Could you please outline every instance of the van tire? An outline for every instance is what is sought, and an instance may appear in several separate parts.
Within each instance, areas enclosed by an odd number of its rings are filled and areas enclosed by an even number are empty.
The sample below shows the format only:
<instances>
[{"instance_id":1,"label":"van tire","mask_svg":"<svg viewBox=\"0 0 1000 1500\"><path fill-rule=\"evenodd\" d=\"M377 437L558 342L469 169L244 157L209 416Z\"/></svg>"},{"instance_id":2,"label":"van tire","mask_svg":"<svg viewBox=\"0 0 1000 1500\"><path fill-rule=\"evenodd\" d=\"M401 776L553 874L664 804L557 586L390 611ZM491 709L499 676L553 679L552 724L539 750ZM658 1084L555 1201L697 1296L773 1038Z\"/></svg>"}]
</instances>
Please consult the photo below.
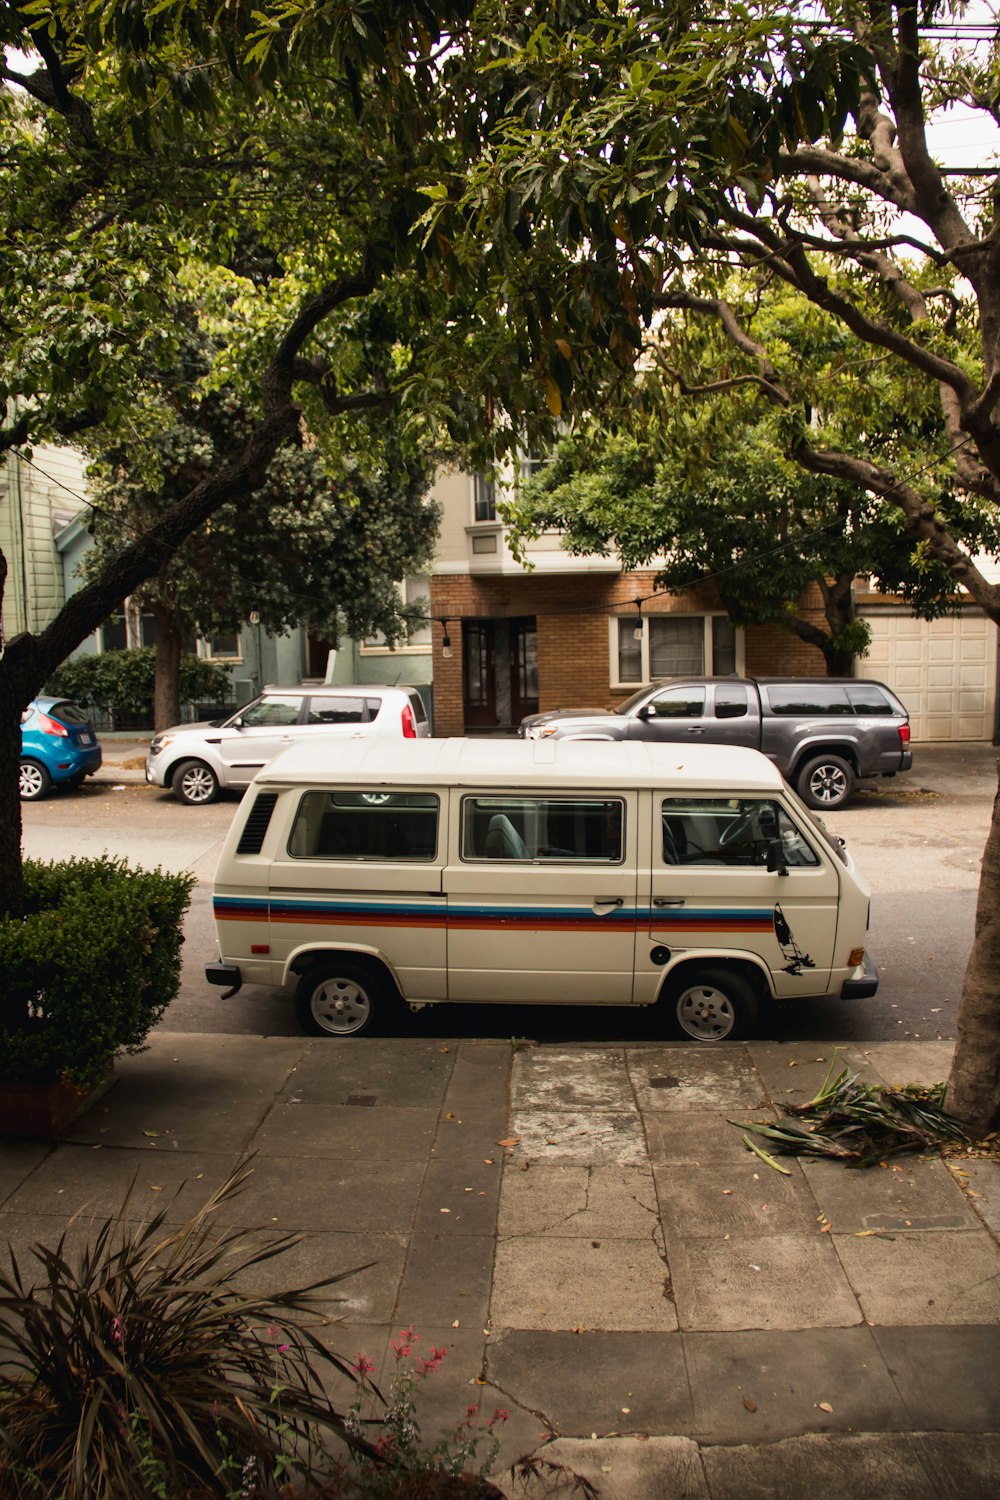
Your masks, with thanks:
<instances>
[{"instance_id":1,"label":"van tire","mask_svg":"<svg viewBox=\"0 0 1000 1500\"><path fill-rule=\"evenodd\" d=\"M219 794L219 782L211 767L202 761L193 758L180 763L172 775L171 784L175 797L188 805L199 806L206 805L216 800Z\"/></svg>"},{"instance_id":2,"label":"van tire","mask_svg":"<svg viewBox=\"0 0 1000 1500\"><path fill-rule=\"evenodd\" d=\"M856 782L855 771L849 761L835 754L826 754L811 758L802 767L797 776L797 788L800 796L807 806L814 809L831 811L843 806L853 794Z\"/></svg>"},{"instance_id":3,"label":"van tire","mask_svg":"<svg viewBox=\"0 0 1000 1500\"><path fill-rule=\"evenodd\" d=\"M313 965L301 976L296 991L296 1003L299 1022L306 1034L339 1037L357 1036L371 1033L392 1004L388 985L375 969L352 960L331 957Z\"/></svg>"},{"instance_id":4,"label":"van tire","mask_svg":"<svg viewBox=\"0 0 1000 1500\"><path fill-rule=\"evenodd\" d=\"M683 1039L703 1043L740 1040L753 1033L757 1018L757 996L751 982L736 969L724 966L706 967L695 970L688 970L676 980L669 993L669 1002L673 1023L677 1032Z\"/></svg>"}]
</instances>

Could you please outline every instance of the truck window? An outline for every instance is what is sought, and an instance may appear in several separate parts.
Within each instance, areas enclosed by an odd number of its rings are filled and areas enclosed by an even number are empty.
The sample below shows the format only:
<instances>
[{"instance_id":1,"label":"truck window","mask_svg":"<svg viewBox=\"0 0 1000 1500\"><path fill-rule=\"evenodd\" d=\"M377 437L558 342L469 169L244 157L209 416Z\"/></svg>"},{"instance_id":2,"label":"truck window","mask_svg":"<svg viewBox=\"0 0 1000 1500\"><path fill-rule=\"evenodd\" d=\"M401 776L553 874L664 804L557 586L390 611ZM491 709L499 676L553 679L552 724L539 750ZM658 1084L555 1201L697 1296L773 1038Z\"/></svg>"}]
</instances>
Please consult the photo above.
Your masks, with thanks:
<instances>
[{"instance_id":1,"label":"truck window","mask_svg":"<svg viewBox=\"0 0 1000 1500\"><path fill-rule=\"evenodd\" d=\"M650 711L656 718L703 717L706 693L704 688L684 686L667 689L657 693L649 702Z\"/></svg>"},{"instance_id":2,"label":"truck window","mask_svg":"<svg viewBox=\"0 0 1000 1500\"><path fill-rule=\"evenodd\" d=\"M439 799L436 795L392 792L363 793L342 791L304 793L298 807L287 847L292 858L406 862L432 861L436 855L439 818Z\"/></svg>"},{"instance_id":3,"label":"truck window","mask_svg":"<svg viewBox=\"0 0 1000 1500\"><path fill-rule=\"evenodd\" d=\"M852 714L853 710L843 686L803 680L793 684L768 686L764 689L772 712L777 715L826 716Z\"/></svg>"},{"instance_id":4,"label":"truck window","mask_svg":"<svg viewBox=\"0 0 1000 1500\"><path fill-rule=\"evenodd\" d=\"M505 797L469 797L463 798L461 856L465 861L494 860L557 860L618 863L623 859L624 803L619 799Z\"/></svg>"},{"instance_id":5,"label":"truck window","mask_svg":"<svg viewBox=\"0 0 1000 1500\"><path fill-rule=\"evenodd\" d=\"M748 697L747 688L741 684L717 684L715 688L715 717L721 718L745 717L748 713Z\"/></svg>"},{"instance_id":6,"label":"truck window","mask_svg":"<svg viewBox=\"0 0 1000 1500\"><path fill-rule=\"evenodd\" d=\"M669 865L703 865L758 868L766 865L770 845L777 840L781 842L785 863L790 866L816 866L819 862L817 855L800 833L781 804L771 799L685 797L663 799L661 807L662 849L663 863Z\"/></svg>"},{"instance_id":7,"label":"truck window","mask_svg":"<svg viewBox=\"0 0 1000 1500\"><path fill-rule=\"evenodd\" d=\"M893 706L877 685L865 683L859 683L847 687L847 694L856 714L868 716L891 716L894 711Z\"/></svg>"}]
</instances>

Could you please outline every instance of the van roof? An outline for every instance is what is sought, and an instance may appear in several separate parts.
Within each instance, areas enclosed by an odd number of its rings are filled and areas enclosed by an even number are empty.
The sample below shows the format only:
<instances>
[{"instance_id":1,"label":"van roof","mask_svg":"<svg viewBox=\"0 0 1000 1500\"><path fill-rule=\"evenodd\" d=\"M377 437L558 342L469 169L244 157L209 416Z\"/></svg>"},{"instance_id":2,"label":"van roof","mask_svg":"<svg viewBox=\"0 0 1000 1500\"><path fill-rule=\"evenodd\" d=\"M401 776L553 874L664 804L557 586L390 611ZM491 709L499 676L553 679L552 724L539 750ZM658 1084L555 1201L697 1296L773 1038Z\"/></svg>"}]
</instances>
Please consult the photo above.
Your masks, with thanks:
<instances>
[{"instance_id":1,"label":"van roof","mask_svg":"<svg viewBox=\"0 0 1000 1500\"><path fill-rule=\"evenodd\" d=\"M257 775L256 784L335 786L407 784L550 789L554 781L569 787L657 787L666 783L729 794L744 791L780 790L783 780L774 764L756 750L726 746L597 741L446 738L415 740L384 739L376 736L352 739L317 736L289 747Z\"/></svg>"}]
</instances>

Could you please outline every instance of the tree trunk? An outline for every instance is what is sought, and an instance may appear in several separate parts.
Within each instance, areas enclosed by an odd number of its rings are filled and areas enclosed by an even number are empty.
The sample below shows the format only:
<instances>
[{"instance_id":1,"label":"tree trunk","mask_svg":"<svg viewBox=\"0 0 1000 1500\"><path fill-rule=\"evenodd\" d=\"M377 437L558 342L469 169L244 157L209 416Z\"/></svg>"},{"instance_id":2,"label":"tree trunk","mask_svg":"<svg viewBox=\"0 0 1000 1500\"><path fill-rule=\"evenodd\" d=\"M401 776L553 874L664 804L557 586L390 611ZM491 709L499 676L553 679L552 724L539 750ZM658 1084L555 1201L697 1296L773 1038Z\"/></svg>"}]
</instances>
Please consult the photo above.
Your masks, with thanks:
<instances>
[{"instance_id":1,"label":"tree trunk","mask_svg":"<svg viewBox=\"0 0 1000 1500\"><path fill-rule=\"evenodd\" d=\"M23 910L23 877L21 861L21 845L22 827L18 769L21 743L20 716L24 706L12 683L0 681L0 912L19 916Z\"/></svg>"},{"instance_id":2,"label":"tree trunk","mask_svg":"<svg viewBox=\"0 0 1000 1500\"><path fill-rule=\"evenodd\" d=\"M177 724L180 718L180 703L179 682L182 639L172 610L160 605L155 604L151 607L155 622L156 642L154 696L154 730L161 730Z\"/></svg>"},{"instance_id":3,"label":"tree trunk","mask_svg":"<svg viewBox=\"0 0 1000 1500\"><path fill-rule=\"evenodd\" d=\"M958 1037L948 1088L948 1107L976 1139L1000 1128L1000 790L999 786L982 862L974 941L965 977L958 1023Z\"/></svg>"}]
</instances>

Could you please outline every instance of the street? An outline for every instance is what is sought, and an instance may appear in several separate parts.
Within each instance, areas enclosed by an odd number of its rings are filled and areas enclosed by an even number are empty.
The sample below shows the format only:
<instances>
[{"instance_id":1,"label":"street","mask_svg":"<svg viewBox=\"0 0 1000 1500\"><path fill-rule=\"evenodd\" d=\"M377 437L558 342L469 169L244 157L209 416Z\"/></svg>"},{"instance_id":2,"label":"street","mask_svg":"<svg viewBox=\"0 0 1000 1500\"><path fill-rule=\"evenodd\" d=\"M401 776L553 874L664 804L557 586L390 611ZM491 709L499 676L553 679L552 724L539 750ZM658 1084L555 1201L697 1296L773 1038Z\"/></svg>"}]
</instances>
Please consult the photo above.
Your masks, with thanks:
<instances>
[{"instance_id":1,"label":"street","mask_svg":"<svg viewBox=\"0 0 1000 1500\"><path fill-rule=\"evenodd\" d=\"M843 837L872 890L871 950L880 971L880 990L874 1000L805 1002L761 1015L760 1035L774 1039L869 1041L953 1038L964 970L972 939L980 861L996 787L996 747L980 744L916 746L914 772L895 779L864 783L853 804L826 819L831 831ZM25 855L48 859L109 853L149 867L192 870L198 880L187 921L183 985L160 1025L164 1030L286 1035L299 1034L288 991L249 987L228 1002L204 982L203 965L216 954L210 903L212 877L222 842L240 800L232 796L203 808L185 807L168 794L134 780L117 782L108 777L70 793L23 805ZM478 1007L433 1006L415 1015L405 1011L394 1031L401 1036L527 1037L548 1040L659 1040L662 1026L655 1010L569 1007Z\"/></svg>"}]
</instances>

